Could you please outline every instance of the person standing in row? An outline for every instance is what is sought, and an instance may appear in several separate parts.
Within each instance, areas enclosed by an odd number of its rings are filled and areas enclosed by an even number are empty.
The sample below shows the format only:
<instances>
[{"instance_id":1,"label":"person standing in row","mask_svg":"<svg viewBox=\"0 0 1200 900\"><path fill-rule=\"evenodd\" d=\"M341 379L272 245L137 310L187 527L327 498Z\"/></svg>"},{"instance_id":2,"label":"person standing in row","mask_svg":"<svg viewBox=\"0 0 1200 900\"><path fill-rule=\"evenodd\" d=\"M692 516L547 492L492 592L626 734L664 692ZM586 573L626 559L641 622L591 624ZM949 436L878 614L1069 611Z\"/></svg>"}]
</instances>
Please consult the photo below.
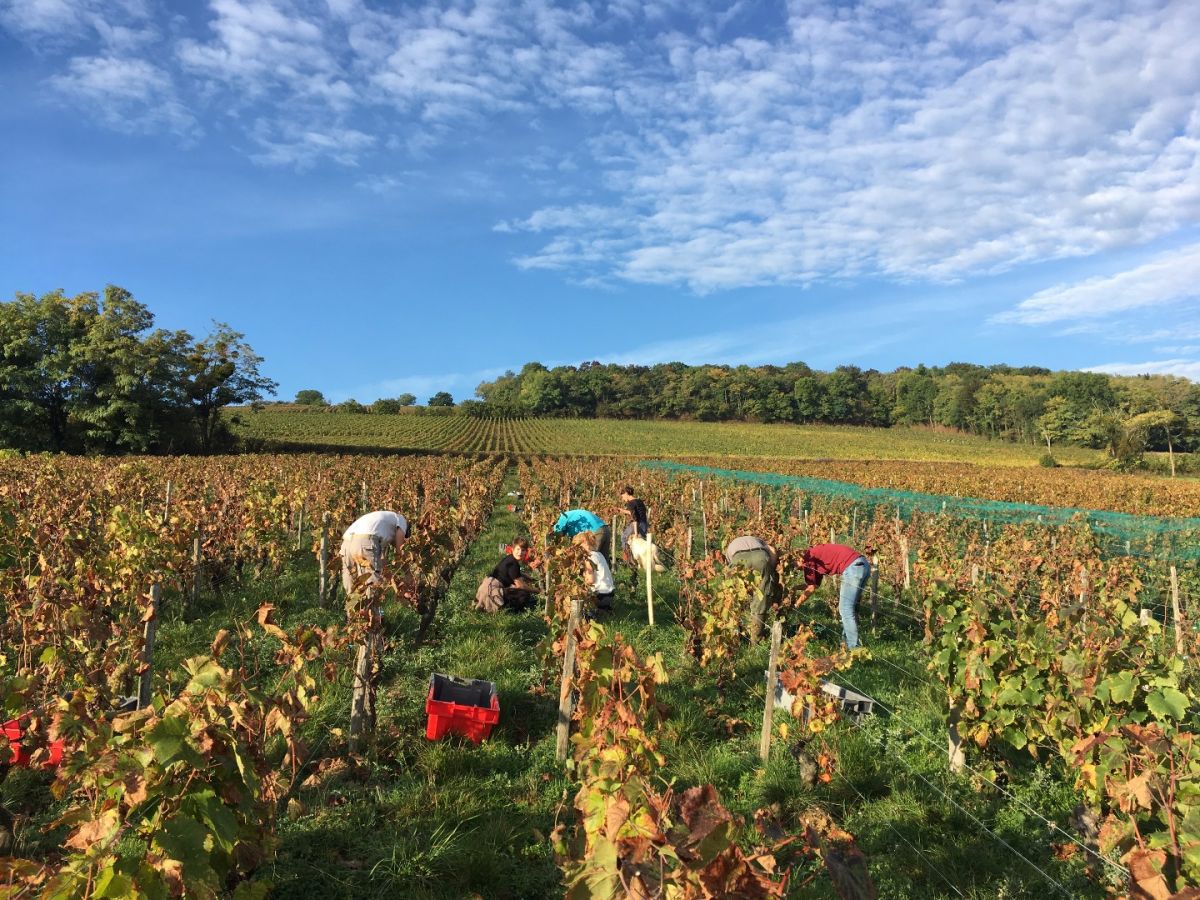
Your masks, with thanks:
<instances>
[{"instance_id":1,"label":"person standing in row","mask_svg":"<svg viewBox=\"0 0 1200 900\"><path fill-rule=\"evenodd\" d=\"M616 508L617 513L629 516L630 521L625 527L622 534L622 554L626 562L631 562L628 544L631 537L636 536L645 539L649 533L648 512L645 503L635 495L632 486L627 485L622 488L620 496L623 505Z\"/></svg>"},{"instance_id":2,"label":"person standing in row","mask_svg":"<svg viewBox=\"0 0 1200 900\"><path fill-rule=\"evenodd\" d=\"M781 599L782 591L777 572L778 556L776 549L754 535L743 535L732 540L726 547L724 553L728 564L748 569L758 576L758 584L749 610L748 625L750 640L755 641L759 638L767 609Z\"/></svg>"},{"instance_id":3,"label":"person standing in row","mask_svg":"<svg viewBox=\"0 0 1200 900\"><path fill-rule=\"evenodd\" d=\"M594 535L596 543L595 549L602 555L611 568L610 550L611 528L601 519L593 513L584 509L571 509L561 514L553 528L554 533L574 538L578 534L586 532Z\"/></svg>"},{"instance_id":4,"label":"person standing in row","mask_svg":"<svg viewBox=\"0 0 1200 900\"><path fill-rule=\"evenodd\" d=\"M370 575L369 584L381 578L384 547L391 545L397 552L409 535L409 523L404 516L392 511L383 510L365 514L353 522L343 534L341 547L342 567L342 578L347 597L352 595L364 576Z\"/></svg>"},{"instance_id":5,"label":"person standing in row","mask_svg":"<svg viewBox=\"0 0 1200 900\"><path fill-rule=\"evenodd\" d=\"M820 585L825 576L840 575L839 613L842 621L845 645L852 650L860 645L856 617L856 607L871 573L870 564L862 553L849 546L837 544L820 544L811 546L803 553L802 564L806 586L797 604L805 602Z\"/></svg>"}]
</instances>

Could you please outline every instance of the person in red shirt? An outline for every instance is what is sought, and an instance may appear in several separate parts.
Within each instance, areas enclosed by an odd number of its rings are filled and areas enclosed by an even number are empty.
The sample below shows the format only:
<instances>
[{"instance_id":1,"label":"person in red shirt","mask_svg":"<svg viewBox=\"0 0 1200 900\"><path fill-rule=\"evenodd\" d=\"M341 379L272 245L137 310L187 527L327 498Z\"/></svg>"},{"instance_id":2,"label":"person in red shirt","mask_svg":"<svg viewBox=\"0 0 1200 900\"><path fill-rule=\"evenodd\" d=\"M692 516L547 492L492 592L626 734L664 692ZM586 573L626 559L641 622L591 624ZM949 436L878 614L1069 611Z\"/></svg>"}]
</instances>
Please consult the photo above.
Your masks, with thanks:
<instances>
[{"instance_id":1,"label":"person in red shirt","mask_svg":"<svg viewBox=\"0 0 1200 900\"><path fill-rule=\"evenodd\" d=\"M842 621L845 643L850 650L859 645L855 608L871 573L870 564L862 553L849 546L837 544L821 544L809 547L803 555L802 564L806 586L797 603L804 603L821 584L824 577L830 575L842 575L839 603L839 612Z\"/></svg>"}]
</instances>

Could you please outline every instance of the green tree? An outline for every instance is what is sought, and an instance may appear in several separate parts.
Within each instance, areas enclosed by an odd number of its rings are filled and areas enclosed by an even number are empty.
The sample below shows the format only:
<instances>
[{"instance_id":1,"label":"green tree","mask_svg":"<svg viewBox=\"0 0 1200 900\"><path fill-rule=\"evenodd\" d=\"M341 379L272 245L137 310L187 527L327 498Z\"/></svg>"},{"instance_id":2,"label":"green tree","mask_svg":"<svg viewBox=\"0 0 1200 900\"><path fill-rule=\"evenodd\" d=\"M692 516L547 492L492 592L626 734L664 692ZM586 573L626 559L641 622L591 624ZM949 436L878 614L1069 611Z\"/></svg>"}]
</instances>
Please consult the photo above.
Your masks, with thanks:
<instances>
[{"instance_id":1,"label":"green tree","mask_svg":"<svg viewBox=\"0 0 1200 900\"><path fill-rule=\"evenodd\" d=\"M894 418L899 424L934 424L934 405L938 395L938 385L931 373L922 365L915 370L901 374L896 383L896 399Z\"/></svg>"},{"instance_id":2,"label":"green tree","mask_svg":"<svg viewBox=\"0 0 1200 900\"><path fill-rule=\"evenodd\" d=\"M305 389L297 392L294 402L299 405L322 406L328 405L327 401L322 392L314 389Z\"/></svg>"},{"instance_id":3,"label":"green tree","mask_svg":"<svg viewBox=\"0 0 1200 900\"><path fill-rule=\"evenodd\" d=\"M400 403L398 399L379 398L370 405L370 412L374 414L398 414L403 408L403 404Z\"/></svg>"},{"instance_id":4,"label":"green tree","mask_svg":"<svg viewBox=\"0 0 1200 900\"><path fill-rule=\"evenodd\" d=\"M1074 432L1077 426L1070 404L1064 396L1054 396L1047 401L1044 412L1038 419L1038 425L1039 433L1046 442L1048 452L1052 452L1052 442L1064 440Z\"/></svg>"},{"instance_id":5,"label":"green tree","mask_svg":"<svg viewBox=\"0 0 1200 900\"><path fill-rule=\"evenodd\" d=\"M262 360L244 340L244 335L224 323L215 322L213 332L203 340L195 344L187 355L184 371L184 392L198 430L200 449L206 453L213 452L227 435L219 414L228 406L261 400L264 394L273 392L278 384L258 373Z\"/></svg>"},{"instance_id":6,"label":"green tree","mask_svg":"<svg viewBox=\"0 0 1200 900\"><path fill-rule=\"evenodd\" d=\"M1131 418L1125 426L1133 441L1140 441L1143 447L1155 433L1161 433L1165 438L1168 450L1171 478L1176 476L1176 468L1174 454L1174 442L1185 433L1187 419L1172 410L1165 409L1145 412Z\"/></svg>"},{"instance_id":7,"label":"green tree","mask_svg":"<svg viewBox=\"0 0 1200 900\"><path fill-rule=\"evenodd\" d=\"M426 403L430 407L454 407L454 399L450 393L443 391L439 391L431 396Z\"/></svg>"},{"instance_id":8,"label":"green tree","mask_svg":"<svg viewBox=\"0 0 1200 900\"><path fill-rule=\"evenodd\" d=\"M414 394L405 392L407 393L402 393L395 398L398 403L403 407L410 407L416 404L417 398Z\"/></svg>"}]
</instances>

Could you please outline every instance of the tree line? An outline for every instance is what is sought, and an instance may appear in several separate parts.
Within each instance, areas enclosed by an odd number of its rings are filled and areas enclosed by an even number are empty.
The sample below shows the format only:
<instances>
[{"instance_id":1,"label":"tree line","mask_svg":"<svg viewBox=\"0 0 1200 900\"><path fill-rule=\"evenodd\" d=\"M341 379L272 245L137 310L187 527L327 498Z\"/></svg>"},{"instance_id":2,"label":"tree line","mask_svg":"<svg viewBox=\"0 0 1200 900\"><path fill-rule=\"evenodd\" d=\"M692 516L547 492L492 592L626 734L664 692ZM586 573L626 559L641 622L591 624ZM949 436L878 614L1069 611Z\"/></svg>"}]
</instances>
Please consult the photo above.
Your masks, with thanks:
<instances>
[{"instance_id":1,"label":"tree line","mask_svg":"<svg viewBox=\"0 0 1200 900\"><path fill-rule=\"evenodd\" d=\"M12 301L0 302L0 447L30 451L162 453L214 452L232 444L224 407L256 401L277 388L275 383L258 372L262 361L240 334L225 323L215 323L210 334L198 340L186 331L155 328L153 313L124 289L110 284L102 293L87 292L68 297L60 289L40 296L18 292Z\"/></svg>"},{"instance_id":2,"label":"tree line","mask_svg":"<svg viewBox=\"0 0 1200 900\"><path fill-rule=\"evenodd\" d=\"M595 362L552 368L533 362L477 387L477 400L459 404L463 412L483 415L600 417L837 424L885 427L897 425L940 426L1012 441L1052 446L1068 443L1108 450L1114 458L1128 458L1146 450L1194 450L1200 442L1200 385L1174 376L1120 376L1078 371L1052 371L1046 368L954 363L940 367L900 368L887 372L842 365L829 372L817 371L800 362L779 366L721 366L672 363L650 366L605 365Z\"/></svg>"}]
</instances>

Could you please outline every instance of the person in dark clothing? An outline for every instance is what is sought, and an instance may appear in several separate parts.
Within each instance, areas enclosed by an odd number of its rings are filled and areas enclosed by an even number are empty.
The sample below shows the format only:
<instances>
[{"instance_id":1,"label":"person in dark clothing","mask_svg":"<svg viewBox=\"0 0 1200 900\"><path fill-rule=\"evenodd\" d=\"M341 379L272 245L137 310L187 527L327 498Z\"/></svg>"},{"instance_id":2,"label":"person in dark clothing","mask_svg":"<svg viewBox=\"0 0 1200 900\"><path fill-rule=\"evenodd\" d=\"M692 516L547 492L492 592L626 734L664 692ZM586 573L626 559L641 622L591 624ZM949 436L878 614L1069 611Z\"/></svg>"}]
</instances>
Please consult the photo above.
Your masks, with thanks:
<instances>
[{"instance_id":1,"label":"person in dark clothing","mask_svg":"<svg viewBox=\"0 0 1200 900\"><path fill-rule=\"evenodd\" d=\"M624 559L629 562L628 540L635 534L639 537L646 538L649 532L648 513L647 508L643 501L635 496L632 486L626 485L622 490L620 496L623 505L617 508L618 512L629 516L630 520L622 532L622 549Z\"/></svg>"},{"instance_id":2,"label":"person in dark clothing","mask_svg":"<svg viewBox=\"0 0 1200 900\"><path fill-rule=\"evenodd\" d=\"M504 607L512 611L521 611L532 607L535 592L523 571L520 563L529 555L529 541L525 538L520 538L512 544L511 551L492 569L491 576L500 582L503 589Z\"/></svg>"}]
</instances>

